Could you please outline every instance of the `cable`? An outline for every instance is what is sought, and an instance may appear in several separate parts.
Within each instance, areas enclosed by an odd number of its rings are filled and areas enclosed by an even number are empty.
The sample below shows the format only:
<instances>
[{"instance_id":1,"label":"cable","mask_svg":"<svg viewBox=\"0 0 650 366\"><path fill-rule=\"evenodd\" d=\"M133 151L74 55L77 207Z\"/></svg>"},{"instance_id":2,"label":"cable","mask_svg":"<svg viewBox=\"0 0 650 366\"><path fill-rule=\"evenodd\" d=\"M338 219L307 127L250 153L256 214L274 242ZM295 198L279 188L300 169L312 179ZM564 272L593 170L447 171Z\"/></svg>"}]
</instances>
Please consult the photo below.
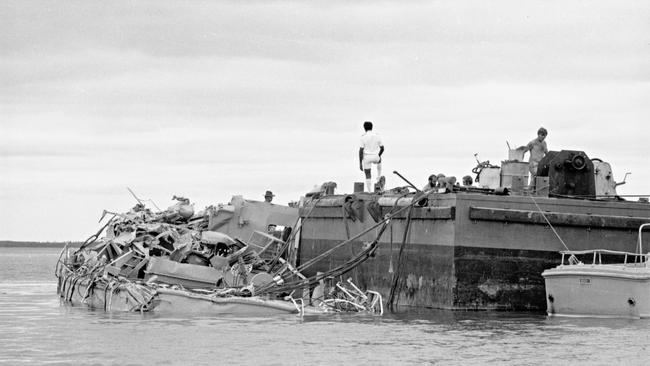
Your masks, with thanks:
<instances>
[{"instance_id":1,"label":"cable","mask_svg":"<svg viewBox=\"0 0 650 366\"><path fill-rule=\"evenodd\" d=\"M546 222L552 230L556 236L568 252L570 250L568 247L564 242L555 229L548 219L535 200L532 195L529 195L529 196Z\"/></svg>"}]
</instances>

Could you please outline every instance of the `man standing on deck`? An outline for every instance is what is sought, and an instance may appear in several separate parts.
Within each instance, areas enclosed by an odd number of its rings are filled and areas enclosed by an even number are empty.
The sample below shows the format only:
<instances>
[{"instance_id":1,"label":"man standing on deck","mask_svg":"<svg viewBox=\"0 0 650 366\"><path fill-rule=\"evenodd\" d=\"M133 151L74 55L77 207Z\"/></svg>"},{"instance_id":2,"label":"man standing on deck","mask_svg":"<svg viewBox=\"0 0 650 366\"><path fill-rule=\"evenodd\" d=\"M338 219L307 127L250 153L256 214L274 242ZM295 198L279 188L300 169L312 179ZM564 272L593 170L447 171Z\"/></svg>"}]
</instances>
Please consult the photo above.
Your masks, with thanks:
<instances>
[{"instance_id":1,"label":"man standing on deck","mask_svg":"<svg viewBox=\"0 0 650 366\"><path fill-rule=\"evenodd\" d=\"M535 181L538 167L539 163L544 156L548 153L547 145L545 139L547 135L547 130L543 127L539 127L538 134L537 138L531 141L525 146L522 146L516 149L519 150L523 150L524 155L528 151L530 151L529 162L529 170L531 175L529 185L530 190L535 187Z\"/></svg>"},{"instance_id":2,"label":"man standing on deck","mask_svg":"<svg viewBox=\"0 0 650 366\"><path fill-rule=\"evenodd\" d=\"M371 173L371 165L375 163L377 170L377 182L379 182L381 177L381 156L384 151L384 147L379 135L374 132L372 122L366 121L363 125L365 132L361 138L359 153L359 164L360 170L364 171L366 180L366 188L368 192L372 192Z\"/></svg>"}]
</instances>

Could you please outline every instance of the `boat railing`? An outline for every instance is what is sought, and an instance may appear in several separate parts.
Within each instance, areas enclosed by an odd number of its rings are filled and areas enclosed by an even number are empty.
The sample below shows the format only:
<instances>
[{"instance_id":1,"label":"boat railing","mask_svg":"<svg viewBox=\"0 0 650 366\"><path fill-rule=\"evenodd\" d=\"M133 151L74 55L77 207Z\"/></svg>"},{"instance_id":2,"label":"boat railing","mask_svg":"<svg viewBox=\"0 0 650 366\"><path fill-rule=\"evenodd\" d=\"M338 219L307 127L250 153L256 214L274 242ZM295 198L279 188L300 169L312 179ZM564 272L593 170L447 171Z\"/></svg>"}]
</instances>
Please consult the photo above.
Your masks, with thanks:
<instances>
[{"instance_id":1,"label":"boat railing","mask_svg":"<svg viewBox=\"0 0 650 366\"><path fill-rule=\"evenodd\" d=\"M585 256L592 255L592 265L602 265L602 255L618 255L624 257L623 264L626 265L630 265L642 267L647 267L650 260L650 253L642 254L644 253L638 253L621 251L617 251L605 249L592 249L594 250L572 251L562 251L560 252L562 256L561 263L562 266L567 265L580 265L585 264L578 260L576 256L578 255Z\"/></svg>"},{"instance_id":2,"label":"boat railing","mask_svg":"<svg viewBox=\"0 0 650 366\"><path fill-rule=\"evenodd\" d=\"M638 235L637 247L638 253L643 253L642 244L643 243L642 236L642 230L646 227L650 227L650 223L645 223L639 226Z\"/></svg>"},{"instance_id":3,"label":"boat railing","mask_svg":"<svg viewBox=\"0 0 650 366\"><path fill-rule=\"evenodd\" d=\"M637 252L633 252L617 251L605 249L598 249L578 251L568 250L560 252L562 256L561 262L561 266L565 265L565 259L568 255L567 263L566 265L584 265L575 255L592 255L592 265L602 265L602 254L611 255L617 255L624 256L623 264L636 267L648 267L648 263L650 262L650 252L643 254L643 245L642 232L645 227L650 227L650 223L645 223L640 226L638 231ZM628 262L629 258L633 258L633 261Z\"/></svg>"}]
</instances>

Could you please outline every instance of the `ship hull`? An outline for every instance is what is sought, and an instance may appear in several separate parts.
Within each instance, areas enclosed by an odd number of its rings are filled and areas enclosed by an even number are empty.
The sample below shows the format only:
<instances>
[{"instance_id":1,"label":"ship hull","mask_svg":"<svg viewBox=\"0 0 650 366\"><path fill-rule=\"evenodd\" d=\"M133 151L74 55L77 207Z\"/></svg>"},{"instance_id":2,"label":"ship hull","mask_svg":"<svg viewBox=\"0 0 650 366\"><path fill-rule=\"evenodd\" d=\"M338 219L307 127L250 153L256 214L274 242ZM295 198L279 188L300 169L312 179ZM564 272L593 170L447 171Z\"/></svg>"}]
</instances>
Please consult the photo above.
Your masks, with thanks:
<instances>
[{"instance_id":1,"label":"ship hull","mask_svg":"<svg viewBox=\"0 0 650 366\"><path fill-rule=\"evenodd\" d=\"M154 312L158 314L171 314L215 316L220 315L255 316L270 316L282 314L295 314L312 315L326 313L324 309L308 306L302 306L301 302L295 303L288 301L264 299L257 297L218 297L186 290L160 287L152 287L125 281L121 283L117 282L95 281L87 276L59 275L58 280L58 293L63 300L75 306L86 306L90 308L112 312Z\"/></svg>"},{"instance_id":2,"label":"ship hull","mask_svg":"<svg viewBox=\"0 0 650 366\"><path fill-rule=\"evenodd\" d=\"M380 238L376 255L349 274L357 284L377 290L394 305L448 309L511 310L545 311L546 305L543 271L556 266L560 250L583 250L597 248L634 252L635 233L640 223L650 221L650 205L635 202L597 201L518 196L500 196L470 193L435 193L415 205L410 214L408 209L393 218ZM298 262L303 263L376 224L374 217L381 218L410 202L367 194L358 194L345 203L346 196L329 196L301 209L302 225L299 248ZM340 264L360 249L364 242L374 240L374 230L307 269L307 274L323 271ZM375 214L368 209L374 205Z\"/></svg>"}]
</instances>

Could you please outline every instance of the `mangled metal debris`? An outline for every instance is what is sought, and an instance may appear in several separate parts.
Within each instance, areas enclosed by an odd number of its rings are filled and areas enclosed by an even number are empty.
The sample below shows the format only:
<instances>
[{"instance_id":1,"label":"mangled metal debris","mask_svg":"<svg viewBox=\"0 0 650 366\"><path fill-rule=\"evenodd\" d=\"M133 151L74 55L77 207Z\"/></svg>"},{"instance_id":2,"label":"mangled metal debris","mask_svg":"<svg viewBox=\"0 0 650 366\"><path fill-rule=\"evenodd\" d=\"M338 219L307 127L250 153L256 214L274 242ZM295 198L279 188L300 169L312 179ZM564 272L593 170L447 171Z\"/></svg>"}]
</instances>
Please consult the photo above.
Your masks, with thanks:
<instances>
[{"instance_id":1,"label":"mangled metal debris","mask_svg":"<svg viewBox=\"0 0 650 366\"><path fill-rule=\"evenodd\" d=\"M331 312L363 312L383 314L381 297L377 292L359 290L351 281L334 283L334 279L352 269L375 251L370 247L345 265L325 274L320 273L312 278L306 277L291 263L296 254L291 252L299 226L285 239L255 230L247 241L208 229L209 217L205 210L196 213L188 198L173 196L177 203L163 211L153 212L140 202L126 213L104 211L100 222L109 217L108 221L78 249L64 248L57 264L58 292L64 300L110 311L145 311L219 314L223 313L244 314L263 314L284 313L317 314Z\"/></svg>"}]
</instances>

